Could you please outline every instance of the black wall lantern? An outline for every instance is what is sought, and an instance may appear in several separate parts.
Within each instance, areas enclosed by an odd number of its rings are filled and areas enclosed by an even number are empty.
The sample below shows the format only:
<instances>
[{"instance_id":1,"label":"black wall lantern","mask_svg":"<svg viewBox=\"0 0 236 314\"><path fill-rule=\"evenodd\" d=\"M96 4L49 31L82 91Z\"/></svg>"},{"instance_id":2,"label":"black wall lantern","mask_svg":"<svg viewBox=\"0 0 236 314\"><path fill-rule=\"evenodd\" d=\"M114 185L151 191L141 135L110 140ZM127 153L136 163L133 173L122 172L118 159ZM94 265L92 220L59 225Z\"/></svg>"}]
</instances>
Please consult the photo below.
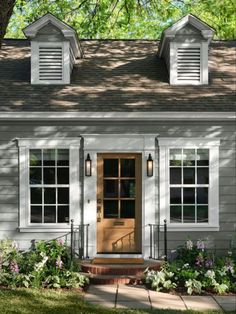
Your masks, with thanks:
<instances>
[{"instance_id":1,"label":"black wall lantern","mask_svg":"<svg viewBox=\"0 0 236 314\"><path fill-rule=\"evenodd\" d=\"M87 154L87 157L85 161L85 176L91 176L92 174L92 162L90 156L90 154Z\"/></svg>"},{"instance_id":2,"label":"black wall lantern","mask_svg":"<svg viewBox=\"0 0 236 314\"><path fill-rule=\"evenodd\" d=\"M147 161L147 176L149 177L153 176L153 160L151 154L149 154Z\"/></svg>"}]
</instances>

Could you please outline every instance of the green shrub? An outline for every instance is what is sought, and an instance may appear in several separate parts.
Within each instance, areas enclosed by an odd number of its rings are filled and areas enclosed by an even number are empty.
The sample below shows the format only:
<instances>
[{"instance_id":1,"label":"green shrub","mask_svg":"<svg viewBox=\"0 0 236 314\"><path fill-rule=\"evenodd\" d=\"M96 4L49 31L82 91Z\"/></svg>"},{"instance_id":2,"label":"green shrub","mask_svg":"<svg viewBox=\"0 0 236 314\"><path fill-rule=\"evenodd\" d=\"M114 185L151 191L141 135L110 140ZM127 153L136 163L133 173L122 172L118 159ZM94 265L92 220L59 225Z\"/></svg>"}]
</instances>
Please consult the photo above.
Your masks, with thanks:
<instances>
[{"instance_id":1,"label":"green shrub","mask_svg":"<svg viewBox=\"0 0 236 314\"><path fill-rule=\"evenodd\" d=\"M15 242L7 241L0 241L0 285L6 286L17 287L21 286L39 288L39 287L50 288L75 288L82 287L88 283L88 279L84 276L78 273L78 266L73 265L71 263L67 247L61 240L53 240L49 242L41 241L37 243L35 249L23 252L19 251Z\"/></svg>"}]
</instances>

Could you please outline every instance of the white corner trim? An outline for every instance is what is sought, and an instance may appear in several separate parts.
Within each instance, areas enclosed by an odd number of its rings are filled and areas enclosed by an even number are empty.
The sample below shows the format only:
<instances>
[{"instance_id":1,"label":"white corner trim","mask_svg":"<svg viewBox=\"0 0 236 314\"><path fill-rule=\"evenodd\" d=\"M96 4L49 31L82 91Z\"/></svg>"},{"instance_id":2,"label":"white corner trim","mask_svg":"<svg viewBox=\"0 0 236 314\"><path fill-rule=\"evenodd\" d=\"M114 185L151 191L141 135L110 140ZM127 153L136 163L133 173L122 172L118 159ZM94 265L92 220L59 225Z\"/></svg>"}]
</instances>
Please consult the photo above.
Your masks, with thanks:
<instances>
[{"instance_id":1,"label":"white corner trim","mask_svg":"<svg viewBox=\"0 0 236 314\"><path fill-rule=\"evenodd\" d=\"M52 111L38 112L0 112L0 121L44 121L96 121L121 121L119 122L128 121L236 121L236 111L228 112L171 112L165 111L167 112L88 112L54 112Z\"/></svg>"}]
</instances>

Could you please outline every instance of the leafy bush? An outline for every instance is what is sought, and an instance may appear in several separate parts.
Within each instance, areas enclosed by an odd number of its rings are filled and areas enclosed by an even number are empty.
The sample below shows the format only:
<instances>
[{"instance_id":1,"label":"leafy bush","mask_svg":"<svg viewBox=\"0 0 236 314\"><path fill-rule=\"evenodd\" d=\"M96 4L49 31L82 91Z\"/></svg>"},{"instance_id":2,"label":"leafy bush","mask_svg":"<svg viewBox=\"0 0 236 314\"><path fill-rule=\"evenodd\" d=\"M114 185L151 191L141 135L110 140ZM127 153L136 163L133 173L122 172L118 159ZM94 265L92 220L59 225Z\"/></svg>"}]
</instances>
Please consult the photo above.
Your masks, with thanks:
<instances>
[{"instance_id":1,"label":"leafy bush","mask_svg":"<svg viewBox=\"0 0 236 314\"><path fill-rule=\"evenodd\" d=\"M0 241L0 285L4 286L19 287L19 286L40 288L38 287L51 288L78 288L83 286L88 283L88 279L77 271L76 267L71 263L66 245L61 240L53 240L49 242L41 241L37 243L35 249L23 252L19 251L15 242L13 242L6 240L8 241Z\"/></svg>"},{"instance_id":2,"label":"leafy bush","mask_svg":"<svg viewBox=\"0 0 236 314\"><path fill-rule=\"evenodd\" d=\"M234 260L231 255L230 251L227 257L216 257L210 254L206 251L204 242L200 240L195 244L190 240L188 240L185 245L177 249L177 259L169 263L165 263L162 267L160 271L147 270L145 273L146 277L146 283L153 289L157 291L168 291L174 289L187 291L186 292L191 295L192 293L199 294L206 291L221 294L228 292L236 292L236 265Z\"/></svg>"}]
</instances>

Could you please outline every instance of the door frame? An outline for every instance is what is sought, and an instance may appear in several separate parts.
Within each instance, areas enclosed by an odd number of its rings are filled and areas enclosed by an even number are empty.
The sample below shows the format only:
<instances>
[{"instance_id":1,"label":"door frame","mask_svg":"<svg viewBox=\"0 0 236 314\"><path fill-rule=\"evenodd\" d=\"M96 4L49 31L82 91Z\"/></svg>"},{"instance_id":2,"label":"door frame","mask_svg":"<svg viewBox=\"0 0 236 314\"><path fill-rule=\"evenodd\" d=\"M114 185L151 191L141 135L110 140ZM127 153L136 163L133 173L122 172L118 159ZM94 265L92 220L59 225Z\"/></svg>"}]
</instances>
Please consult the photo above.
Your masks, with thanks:
<instances>
[{"instance_id":1,"label":"door frame","mask_svg":"<svg viewBox=\"0 0 236 314\"><path fill-rule=\"evenodd\" d=\"M106 257L106 255L110 257L138 257L149 258L149 253L150 233L148 224L155 223L157 216L156 194L157 194L155 182L155 169L157 166L157 162L155 162L155 141L156 135L152 134L82 134L84 141L84 148L83 155L84 161L89 152L92 162L92 175L88 177L86 176L83 177L83 203L82 222L85 224L89 224L89 238L88 249L89 257ZM142 188L141 215L142 219L141 226L142 230L141 234L142 250L142 254L97 254L97 243L96 239L97 229L97 153L139 153L142 157L142 173L141 177L142 183ZM148 177L146 171L146 162L150 153L152 155L154 162L154 172L152 177Z\"/></svg>"}]
</instances>

